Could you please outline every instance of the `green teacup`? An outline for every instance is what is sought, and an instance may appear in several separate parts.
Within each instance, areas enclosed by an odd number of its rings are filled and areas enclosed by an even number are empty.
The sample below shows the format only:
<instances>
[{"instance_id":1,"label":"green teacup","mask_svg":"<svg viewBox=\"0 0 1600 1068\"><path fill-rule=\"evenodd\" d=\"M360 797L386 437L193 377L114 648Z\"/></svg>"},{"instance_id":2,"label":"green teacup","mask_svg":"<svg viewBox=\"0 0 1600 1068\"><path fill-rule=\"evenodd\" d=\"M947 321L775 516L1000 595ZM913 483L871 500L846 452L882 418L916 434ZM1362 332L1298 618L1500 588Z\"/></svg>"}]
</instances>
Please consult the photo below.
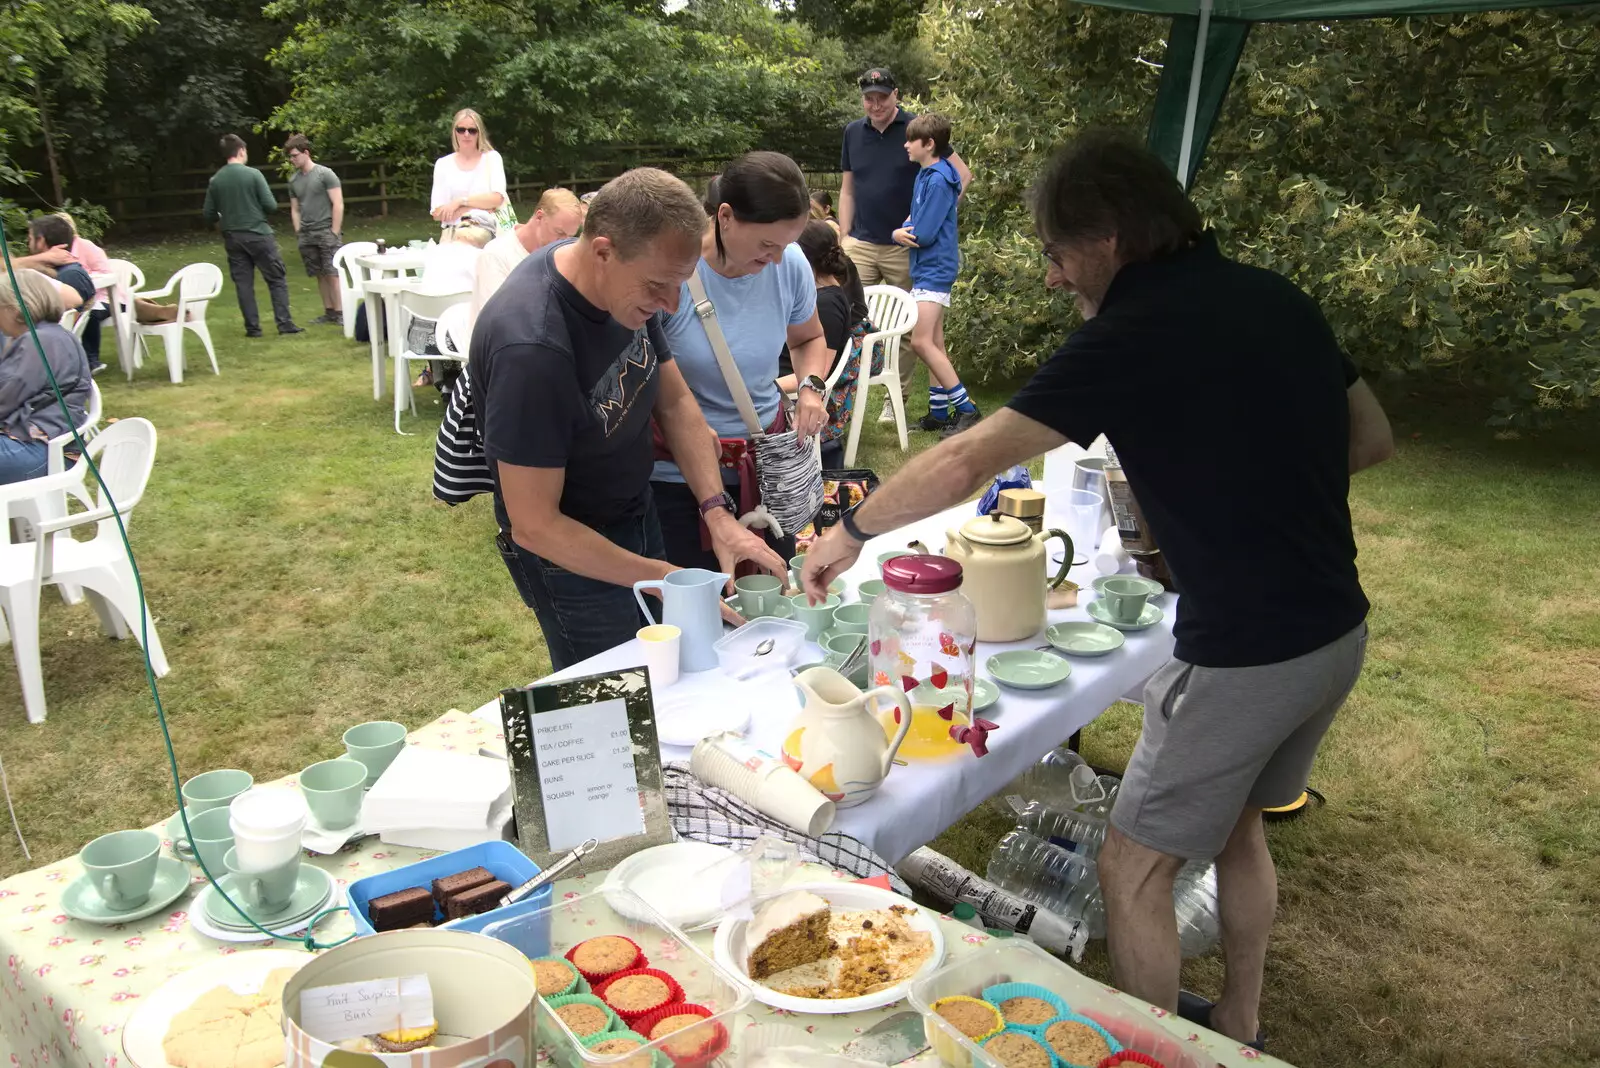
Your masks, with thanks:
<instances>
[{"instance_id":1,"label":"green teacup","mask_svg":"<svg viewBox=\"0 0 1600 1068\"><path fill-rule=\"evenodd\" d=\"M155 882L162 839L153 832L141 830L123 830L101 836L87 844L79 854L79 858L93 886L107 907L114 911L132 910L145 903Z\"/></svg>"},{"instance_id":2,"label":"green teacup","mask_svg":"<svg viewBox=\"0 0 1600 1068\"><path fill-rule=\"evenodd\" d=\"M215 808L225 808L236 798L251 788L255 782L249 772L233 769L218 769L195 776L183 784L182 791L185 807L193 813Z\"/></svg>"},{"instance_id":3,"label":"green teacup","mask_svg":"<svg viewBox=\"0 0 1600 1068\"><path fill-rule=\"evenodd\" d=\"M1128 577L1111 577L1102 582L1100 599L1113 619L1123 623L1136 623L1140 618L1150 594L1148 583L1143 579Z\"/></svg>"},{"instance_id":4,"label":"green teacup","mask_svg":"<svg viewBox=\"0 0 1600 1068\"><path fill-rule=\"evenodd\" d=\"M882 567L891 560L898 557L916 555L912 550L901 549L882 553L877 556L877 561L881 572Z\"/></svg>"},{"instance_id":5,"label":"green teacup","mask_svg":"<svg viewBox=\"0 0 1600 1068\"><path fill-rule=\"evenodd\" d=\"M264 871L247 873L240 870L235 850L228 850L224 863L231 876L228 892L253 913L268 914L282 910L292 898L297 884L303 856L297 851L290 860Z\"/></svg>"},{"instance_id":6,"label":"green teacup","mask_svg":"<svg viewBox=\"0 0 1600 1068\"><path fill-rule=\"evenodd\" d=\"M805 559L805 554L801 553L794 556L789 559L790 574L790 583L792 588L799 588L801 575Z\"/></svg>"},{"instance_id":7,"label":"green teacup","mask_svg":"<svg viewBox=\"0 0 1600 1068\"><path fill-rule=\"evenodd\" d=\"M778 578L770 575L753 575L737 579L735 584L739 613L749 619L771 614L777 604L784 600L784 582Z\"/></svg>"},{"instance_id":8,"label":"green teacup","mask_svg":"<svg viewBox=\"0 0 1600 1068\"><path fill-rule=\"evenodd\" d=\"M841 669L843 664L865 638L865 633L831 634L820 642L825 654L825 663L836 670ZM864 686L870 665L870 656L863 655L859 661L857 669L847 678L857 686Z\"/></svg>"},{"instance_id":9,"label":"green teacup","mask_svg":"<svg viewBox=\"0 0 1600 1068\"><path fill-rule=\"evenodd\" d=\"M407 729L401 724L389 721L374 721L357 725L344 732L343 739L348 756L364 765L367 770L366 783L368 787L375 783L405 745Z\"/></svg>"},{"instance_id":10,"label":"green teacup","mask_svg":"<svg viewBox=\"0 0 1600 1068\"><path fill-rule=\"evenodd\" d=\"M318 762L304 769L299 776L300 789L312 814L322 827L334 830L348 828L354 824L359 815L363 799L367 770L360 762L346 758Z\"/></svg>"},{"instance_id":11,"label":"green teacup","mask_svg":"<svg viewBox=\"0 0 1600 1068\"><path fill-rule=\"evenodd\" d=\"M838 596L831 595L815 606L809 604L807 595L802 593L788 598L796 619L806 625L806 638L814 642L832 625L834 609L840 606L841 602Z\"/></svg>"},{"instance_id":12,"label":"green teacup","mask_svg":"<svg viewBox=\"0 0 1600 1068\"><path fill-rule=\"evenodd\" d=\"M175 843L175 849L185 858L198 860L213 877L220 877L224 870L224 857L234 844L234 837L231 827L231 814L228 808L211 809L196 813L191 807L186 809L192 838L187 841L181 840Z\"/></svg>"},{"instance_id":13,"label":"green teacup","mask_svg":"<svg viewBox=\"0 0 1600 1068\"><path fill-rule=\"evenodd\" d=\"M834 629L844 633L866 634L868 630L868 621L870 613L870 604L852 603L836 607L833 611Z\"/></svg>"},{"instance_id":14,"label":"green teacup","mask_svg":"<svg viewBox=\"0 0 1600 1068\"><path fill-rule=\"evenodd\" d=\"M861 603L870 604L875 600L877 596L887 590L887 584L881 579L870 579L860 583L857 588L858 599Z\"/></svg>"}]
</instances>

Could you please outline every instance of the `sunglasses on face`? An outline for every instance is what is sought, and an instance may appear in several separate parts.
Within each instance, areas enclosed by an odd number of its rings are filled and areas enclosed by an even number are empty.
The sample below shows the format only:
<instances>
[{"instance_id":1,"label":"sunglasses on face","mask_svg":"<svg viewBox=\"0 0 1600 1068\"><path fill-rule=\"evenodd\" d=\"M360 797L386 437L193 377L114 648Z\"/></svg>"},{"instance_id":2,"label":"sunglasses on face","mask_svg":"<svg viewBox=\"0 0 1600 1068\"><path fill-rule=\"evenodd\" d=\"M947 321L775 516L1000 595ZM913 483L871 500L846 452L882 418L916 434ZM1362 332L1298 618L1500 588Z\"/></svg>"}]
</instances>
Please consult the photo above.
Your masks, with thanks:
<instances>
[{"instance_id":1,"label":"sunglasses on face","mask_svg":"<svg viewBox=\"0 0 1600 1068\"><path fill-rule=\"evenodd\" d=\"M475 135L478 133L478 129L474 127L456 126L455 129L455 133L462 135Z\"/></svg>"}]
</instances>

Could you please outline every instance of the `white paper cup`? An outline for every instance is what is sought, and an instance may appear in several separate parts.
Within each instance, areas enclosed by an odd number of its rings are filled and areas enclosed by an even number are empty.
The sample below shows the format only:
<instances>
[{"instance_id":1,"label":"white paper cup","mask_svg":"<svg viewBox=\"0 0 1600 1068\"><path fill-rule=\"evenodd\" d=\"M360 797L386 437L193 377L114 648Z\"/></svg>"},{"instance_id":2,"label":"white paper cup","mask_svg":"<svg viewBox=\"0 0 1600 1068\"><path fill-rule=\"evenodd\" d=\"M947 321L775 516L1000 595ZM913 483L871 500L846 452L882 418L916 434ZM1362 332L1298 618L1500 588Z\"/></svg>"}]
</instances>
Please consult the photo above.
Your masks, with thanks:
<instances>
[{"instance_id":1,"label":"white paper cup","mask_svg":"<svg viewBox=\"0 0 1600 1068\"><path fill-rule=\"evenodd\" d=\"M680 672L681 629L672 625L658 624L641 628L636 635L643 646L645 665L648 669L652 688L658 689L670 686L678 680Z\"/></svg>"},{"instance_id":2,"label":"white paper cup","mask_svg":"<svg viewBox=\"0 0 1600 1068\"><path fill-rule=\"evenodd\" d=\"M309 815L305 803L298 793L284 789L251 790L235 799L230 808L229 824L240 870L251 872L266 871L290 862L300 852L302 833Z\"/></svg>"},{"instance_id":3,"label":"white paper cup","mask_svg":"<svg viewBox=\"0 0 1600 1068\"><path fill-rule=\"evenodd\" d=\"M272 870L290 862L300 853L302 846L302 831L298 828L289 833L271 837L244 833L235 831L234 848L239 870L245 872L263 872Z\"/></svg>"}]
</instances>

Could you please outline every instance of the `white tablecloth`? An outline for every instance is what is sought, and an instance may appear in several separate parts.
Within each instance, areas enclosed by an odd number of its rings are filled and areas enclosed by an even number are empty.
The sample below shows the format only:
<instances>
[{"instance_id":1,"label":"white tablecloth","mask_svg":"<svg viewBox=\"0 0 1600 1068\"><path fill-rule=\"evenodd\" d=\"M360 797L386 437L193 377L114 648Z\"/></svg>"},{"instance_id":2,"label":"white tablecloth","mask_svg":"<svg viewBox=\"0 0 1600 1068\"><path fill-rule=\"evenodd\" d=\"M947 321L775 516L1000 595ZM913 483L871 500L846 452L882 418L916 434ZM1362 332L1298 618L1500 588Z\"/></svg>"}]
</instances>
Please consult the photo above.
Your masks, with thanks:
<instances>
[{"instance_id":1,"label":"white tablecloth","mask_svg":"<svg viewBox=\"0 0 1600 1068\"><path fill-rule=\"evenodd\" d=\"M1011 782L1050 748L1061 743L1122 697L1133 692L1171 656L1177 595L1169 593L1159 600L1164 620L1145 631L1127 634L1125 647L1101 658L1069 657L1073 674L1064 685L1045 691L1020 691L1001 687L1000 701L981 715L1000 726L988 736L988 754L980 759L967 755L937 763L916 763L894 769L876 794L862 805L840 811L831 829L860 839L892 864L931 840ZM716 670L686 677L665 692L669 699L680 686L709 694L725 690L752 711L749 734L768 751L776 754L799 708L797 693L785 674L734 684ZM877 555L918 539L937 552L945 545L944 531L976 513L969 503L870 542L845 578L852 585L878 576ZM644 664L638 641L631 641L549 677L564 679ZM988 676L983 666L988 656L1005 648L1033 648L1044 643L1042 633L1021 643L978 643L978 674ZM1088 620L1084 606L1093 596L1087 588L1077 607L1049 612L1049 622ZM473 715L499 727L498 698L478 708ZM663 744L663 760L688 760L689 749ZM1072 570L1070 578L1086 587L1096 574L1086 565ZM822 659L815 646L807 645L799 658L796 663Z\"/></svg>"}]
</instances>

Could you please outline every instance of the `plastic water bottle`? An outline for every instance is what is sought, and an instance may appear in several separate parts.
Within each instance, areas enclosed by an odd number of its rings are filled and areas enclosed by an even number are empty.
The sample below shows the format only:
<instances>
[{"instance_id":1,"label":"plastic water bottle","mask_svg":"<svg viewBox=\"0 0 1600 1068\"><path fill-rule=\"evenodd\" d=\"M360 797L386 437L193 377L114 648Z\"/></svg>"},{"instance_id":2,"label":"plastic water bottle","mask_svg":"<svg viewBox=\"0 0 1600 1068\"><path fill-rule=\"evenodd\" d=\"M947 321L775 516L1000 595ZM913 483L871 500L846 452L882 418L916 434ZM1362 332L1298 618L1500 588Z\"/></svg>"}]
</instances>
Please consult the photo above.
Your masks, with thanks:
<instances>
[{"instance_id":1,"label":"plastic water bottle","mask_svg":"<svg viewBox=\"0 0 1600 1068\"><path fill-rule=\"evenodd\" d=\"M985 877L997 886L1068 919L1079 919L1089 898L1098 894L1098 877L1096 865L1092 859L1054 845L1026 831L1014 830L1003 837L991 855ZM1102 937L1091 929L1089 937Z\"/></svg>"},{"instance_id":2,"label":"plastic water bottle","mask_svg":"<svg viewBox=\"0 0 1600 1068\"><path fill-rule=\"evenodd\" d=\"M1024 801L1037 801L1057 810L1071 810L1078 806L1077 794L1086 789L1091 792L1095 777L1093 771L1079 754L1062 746L1049 751L1007 789L1008 796L1020 797Z\"/></svg>"},{"instance_id":3,"label":"plastic water bottle","mask_svg":"<svg viewBox=\"0 0 1600 1068\"><path fill-rule=\"evenodd\" d=\"M1216 947L1220 940L1220 919L1217 906L1217 877L1214 863L1197 861L1186 864L1175 881L1174 890L1174 902L1182 955L1186 958L1202 956Z\"/></svg>"},{"instance_id":4,"label":"plastic water bottle","mask_svg":"<svg viewBox=\"0 0 1600 1068\"><path fill-rule=\"evenodd\" d=\"M1088 814L1053 808L1037 800L1027 802L1017 814L1017 827L1055 845L1091 859L1097 857L1106 829L1106 820Z\"/></svg>"}]
</instances>

